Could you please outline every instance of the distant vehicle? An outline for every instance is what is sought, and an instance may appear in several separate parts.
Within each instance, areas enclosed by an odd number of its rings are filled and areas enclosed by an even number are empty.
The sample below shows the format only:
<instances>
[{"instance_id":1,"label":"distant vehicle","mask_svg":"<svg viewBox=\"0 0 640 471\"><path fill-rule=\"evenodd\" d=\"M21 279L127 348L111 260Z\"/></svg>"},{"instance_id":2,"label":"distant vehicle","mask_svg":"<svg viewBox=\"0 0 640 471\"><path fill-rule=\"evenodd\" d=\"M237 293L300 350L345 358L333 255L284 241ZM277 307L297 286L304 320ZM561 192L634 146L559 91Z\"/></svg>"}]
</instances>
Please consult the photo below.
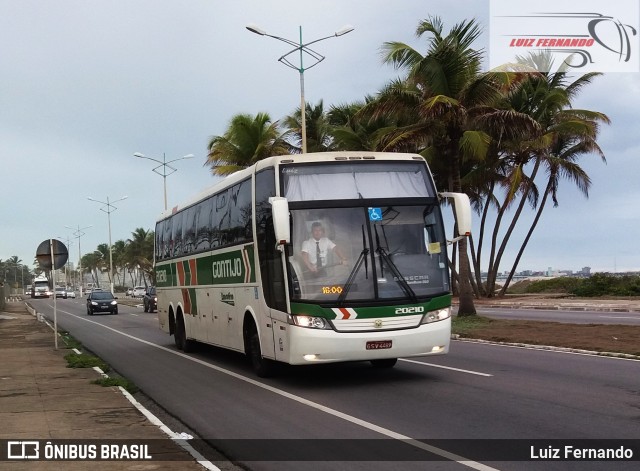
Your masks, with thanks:
<instances>
[{"instance_id":1,"label":"distant vehicle","mask_svg":"<svg viewBox=\"0 0 640 471\"><path fill-rule=\"evenodd\" d=\"M144 312L155 312L157 309L157 296L155 287L149 287L145 293L143 297Z\"/></svg>"},{"instance_id":2,"label":"distant vehicle","mask_svg":"<svg viewBox=\"0 0 640 471\"><path fill-rule=\"evenodd\" d=\"M86 302L88 315L92 315L96 312L108 312L112 314L118 314L118 306L117 299L111 292L99 290L101 291L93 290L89 295Z\"/></svg>"},{"instance_id":3,"label":"distant vehicle","mask_svg":"<svg viewBox=\"0 0 640 471\"><path fill-rule=\"evenodd\" d=\"M45 278L36 278L33 282L31 289L31 298L35 298L42 297L48 298L52 294L49 288L48 280Z\"/></svg>"},{"instance_id":4,"label":"distant vehicle","mask_svg":"<svg viewBox=\"0 0 640 471\"><path fill-rule=\"evenodd\" d=\"M62 297L63 299L67 299L67 293L66 288L62 287L56 287L55 290L55 297L58 298Z\"/></svg>"},{"instance_id":5,"label":"distant vehicle","mask_svg":"<svg viewBox=\"0 0 640 471\"><path fill-rule=\"evenodd\" d=\"M76 297L76 293L72 289L68 289L67 292L67 297L75 299Z\"/></svg>"},{"instance_id":6,"label":"distant vehicle","mask_svg":"<svg viewBox=\"0 0 640 471\"><path fill-rule=\"evenodd\" d=\"M133 288L132 296L135 298L141 298L144 296L146 289L144 286L137 286Z\"/></svg>"},{"instance_id":7,"label":"distant vehicle","mask_svg":"<svg viewBox=\"0 0 640 471\"><path fill-rule=\"evenodd\" d=\"M125 295L129 297L133 296L133 288L127 288Z\"/></svg>"}]
</instances>

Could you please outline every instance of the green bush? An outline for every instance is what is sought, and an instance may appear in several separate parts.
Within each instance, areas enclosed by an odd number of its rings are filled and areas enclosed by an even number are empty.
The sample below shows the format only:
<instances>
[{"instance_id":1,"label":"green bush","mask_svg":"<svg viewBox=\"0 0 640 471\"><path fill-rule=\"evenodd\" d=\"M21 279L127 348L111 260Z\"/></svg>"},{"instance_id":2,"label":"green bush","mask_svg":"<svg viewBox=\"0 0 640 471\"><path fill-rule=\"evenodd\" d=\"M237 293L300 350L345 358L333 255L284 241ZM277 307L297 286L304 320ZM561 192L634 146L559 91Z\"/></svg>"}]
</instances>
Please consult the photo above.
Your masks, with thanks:
<instances>
[{"instance_id":1,"label":"green bush","mask_svg":"<svg viewBox=\"0 0 640 471\"><path fill-rule=\"evenodd\" d=\"M545 280L540 280L532 282L527 288L526 293L573 293L574 290L580 286L584 279L571 277L559 277Z\"/></svg>"},{"instance_id":2,"label":"green bush","mask_svg":"<svg viewBox=\"0 0 640 471\"><path fill-rule=\"evenodd\" d=\"M585 279L580 286L576 288L573 292L576 296L592 297L597 296L640 296L640 276L636 275L631 275L617 276L607 273L595 273L590 277Z\"/></svg>"},{"instance_id":3,"label":"green bush","mask_svg":"<svg viewBox=\"0 0 640 471\"><path fill-rule=\"evenodd\" d=\"M628 275L618 276L608 273L595 273L587 278L561 277L531 282L527 285L524 292L529 293L565 293L581 297L622 296L640 296L640 275Z\"/></svg>"}]
</instances>

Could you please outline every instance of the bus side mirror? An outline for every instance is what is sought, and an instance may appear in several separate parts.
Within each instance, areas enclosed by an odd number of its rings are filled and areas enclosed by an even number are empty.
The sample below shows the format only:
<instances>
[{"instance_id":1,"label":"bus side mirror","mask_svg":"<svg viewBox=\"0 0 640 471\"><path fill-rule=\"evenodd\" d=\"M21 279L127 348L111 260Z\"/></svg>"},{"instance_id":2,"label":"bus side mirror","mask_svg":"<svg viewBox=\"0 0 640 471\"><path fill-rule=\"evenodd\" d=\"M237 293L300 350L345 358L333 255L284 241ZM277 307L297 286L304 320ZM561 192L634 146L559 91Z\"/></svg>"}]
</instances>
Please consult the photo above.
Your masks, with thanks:
<instances>
[{"instance_id":1,"label":"bus side mirror","mask_svg":"<svg viewBox=\"0 0 640 471\"><path fill-rule=\"evenodd\" d=\"M289 211L287 198L281 197L270 197L269 200L272 206L272 214L275 237L277 245L282 246L290 243L290 234Z\"/></svg>"},{"instance_id":2,"label":"bus side mirror","mask_svg":"<svg viewBox=\"0 0 640 471\"><path fill-rule=\"evenodd\" d=\"M452 199L456 218L456 225L457 223L459 237L455 239L452 242L471 235L471 210L469 197L465 193L442 192L439 196L450 198Z\"/></svg>"}]
</instances>

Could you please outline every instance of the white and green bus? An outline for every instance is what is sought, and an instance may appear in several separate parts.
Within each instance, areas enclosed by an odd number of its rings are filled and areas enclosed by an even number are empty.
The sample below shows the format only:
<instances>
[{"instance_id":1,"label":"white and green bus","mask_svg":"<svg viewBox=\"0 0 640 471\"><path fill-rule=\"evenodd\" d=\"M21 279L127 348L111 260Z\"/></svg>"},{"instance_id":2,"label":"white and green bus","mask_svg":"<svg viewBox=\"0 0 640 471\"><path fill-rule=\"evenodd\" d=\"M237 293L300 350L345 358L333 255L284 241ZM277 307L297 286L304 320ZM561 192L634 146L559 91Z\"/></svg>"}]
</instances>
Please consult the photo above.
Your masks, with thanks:
<instances>
[{"instance_id":1,"label":"white and green bus","mask_svg":"<svg viewBox=\"0 0 640 471\"><path fill-rule=\"evenodd\" d=\"M156 224L155 263L160 328L174 336L176 347L188 353L198 341L246 353L259 377L268 375L276 361L295 365L367 360L377 367L392 367L399 357L447 354L451 335L451 308L450 279L440 196L453 197L459 234L470 232L470 209L467 195L449 193L438 195L425 159L415 154L359 152L329 152L267 158L229 176L191 200L162 214Z\"/></svg>"}]
</instances>

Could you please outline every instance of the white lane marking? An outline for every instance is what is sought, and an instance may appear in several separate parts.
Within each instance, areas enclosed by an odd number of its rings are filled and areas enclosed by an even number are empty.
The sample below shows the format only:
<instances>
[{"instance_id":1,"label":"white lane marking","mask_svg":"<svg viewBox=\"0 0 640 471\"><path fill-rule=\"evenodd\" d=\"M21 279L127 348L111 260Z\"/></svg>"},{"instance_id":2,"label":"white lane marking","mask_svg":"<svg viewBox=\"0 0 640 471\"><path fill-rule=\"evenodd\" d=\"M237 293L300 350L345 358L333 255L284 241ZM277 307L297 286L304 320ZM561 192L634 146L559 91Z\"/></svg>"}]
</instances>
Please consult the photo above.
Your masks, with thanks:
<instances>
[{"instance_id":1,"label":"white lane marking","mask_svg":"<svg viewBox=\"0 0 640 471\"><path fill-rule=\"evenodd\" d=\"M414 360L404 359L399 359L400 361L433 367L437 368L446 369L459 372L470 374L487 377L491 377L494 375L474 371L470 370L461 369L424 362Z\"/></svg>"},{"instance_id":2,"label":"white lane marking","mask_svg":"<svg viewBox=\"0 0 640 471\"><path fill-rule=\"evenodd\" d=\"M600 315L602 316L597 316L601 318L614 319L630 319L639 320L640 322L640 317L634 316L604 316Z\"/></svg>"},{"instance_id":3,"label":"white lane marking","mask_svg":"<svg viewBox=\"0 0 640 471\"><path fill-rule=\"evenodd\" d=\"M301 397L234 372L190 356L181 352L164 347L134 336L97 322L66 311L60 311L81 320L88 322L112 331L118 334L147 345L183 358L250 384L299 403L360 426L367 429L394 439L402 441L410 445L479 471L498 471L497 469L430 445L388 429Z\"/></svg>"}]
</instances>

